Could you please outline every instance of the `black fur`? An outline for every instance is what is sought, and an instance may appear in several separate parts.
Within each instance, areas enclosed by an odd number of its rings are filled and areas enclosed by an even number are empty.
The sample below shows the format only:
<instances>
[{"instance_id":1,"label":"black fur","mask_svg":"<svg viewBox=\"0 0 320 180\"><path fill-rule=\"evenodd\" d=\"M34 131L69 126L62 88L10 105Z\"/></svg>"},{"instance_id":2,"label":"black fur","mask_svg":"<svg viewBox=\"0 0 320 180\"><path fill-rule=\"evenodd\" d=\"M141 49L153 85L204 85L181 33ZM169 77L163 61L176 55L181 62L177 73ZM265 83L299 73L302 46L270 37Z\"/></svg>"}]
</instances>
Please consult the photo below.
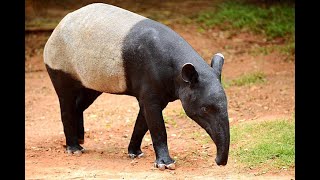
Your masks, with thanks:
<instances>
[{"instance_id":1,"label":"black fur","mask_svg":"<svg viewBox=\"0 0 320 180\"><path fill-rule=\"evenodd\" d=\"M83 144L84 140L83 111L89 107L99 95L103 93L90 89L86 88L81 84L81 82L75 79L69 74L65 72L59 70L55 70L46 65L46 68L55 90L58 96L60 107L61 114L61 118L63 125L66 139L67 149L73 152L84 149L78 144Z\"/></svg>"},{"instance_id":2,"label":"black fur","mask_svg":"<svg viewBox=\"0 0 320 180\"><path fill-rule=\"evenodd\" d=\"M208 104L210 105L217 102L212 101L214 97L225 96L217 75L214 71L184 39L171 29L164 25L152 20L147 19L136 24L124 40L123 51L124 66L126 75L127 85L127 93L136 97L139 102L140 108L139 116L135 126L129 147L129 152L136 154L141 153L140 147L142 139L148 128L151 134L153 144L156 154L156 163L161 164L171 164L173 161L169 154L167 144L167 135L162 115L162 111L168 103L177 99L181 100L188 115L195 113L199 116L201 106ZM200 117L196 115L193 119L204 128L211 127L214 123L210 123L212 116ZM225 142L219 141L219 146L226 146L224 143L228 144L228 140L229 136L228 131L229 126L224 124L229 121L226 116L215 116L216 121L222 117L224 126L223 130L226 136ZM204 93L208 94L209 88L216 94L209 98L202 95ZM227 155L224 154L222 159L216 162L220 164L225 164ZM219 136L213 130L207 131L210 135ZM199 99L201 103L192 101L193 98ZM225 102L226 98L218 98ZM190 64L183 68L186 63ZM211 86L217 86L212 89ZM221 139L220 137L215 139Z\"/></svg>"},{"instance_id":3,"label":"black fur","mask_svg":"<svg viewBox=\"0 0 320 180\"><path fill-rule=\"evenodd\" d=\"M140 148L142 139L147 131L150 131L151 136L156 155L156 164L163 164L168 165L173 163L174 161L169 154L167 142L167 135L162 112L169 102L180 99L184 109L188 115L207 131L216 144L218 152L216 162L224 166L227 162L229 146L229 129L226 96L219 80L219 74L210 66L200 56L184 39L171 29L164 25L148 19L140 22L133 26L129 33L124 39L122 53L127 89L123 94L131 95L137 98L140 109L128 149L129 153L136 157L142 153ZM66 137L67 149L73 152L84 149L79 145L84 141L83 115L83 111L90 106L93 102L102 92L95 91L84 87L79 80L74 79L66 72L51 69L49 66L46 66L59 100L64 131ZM222 64L218 69L222 68Z\"/></svg>"},{"instance_id":4,"label":"black fur","mask_svg":"<svg viewBox=\"0 0 320 180\"><path fill-rule=\"evenodd\" d=\"M147 131L146 126L150 131L156 155L156 163L161 164L169 164L174 162L172 158L169 155L167 144L167 136L165 126L162 115L162 111L170 101L173 101L179 98L176 86L175 78L180 75L180 70L175 62L175 61L179 56L175 50L178 42L184 43L184 40L167 27L151 20L145 20L135 25L127 36L124 41L123 52L124 66L126 74L127 84L128 89L127 90L128 94L135 96L139 102L140 108L139 116L135 126L129 147L129 152L137 153L141 152L140 147L143 136Z\"/></svg>"}]
</instances>

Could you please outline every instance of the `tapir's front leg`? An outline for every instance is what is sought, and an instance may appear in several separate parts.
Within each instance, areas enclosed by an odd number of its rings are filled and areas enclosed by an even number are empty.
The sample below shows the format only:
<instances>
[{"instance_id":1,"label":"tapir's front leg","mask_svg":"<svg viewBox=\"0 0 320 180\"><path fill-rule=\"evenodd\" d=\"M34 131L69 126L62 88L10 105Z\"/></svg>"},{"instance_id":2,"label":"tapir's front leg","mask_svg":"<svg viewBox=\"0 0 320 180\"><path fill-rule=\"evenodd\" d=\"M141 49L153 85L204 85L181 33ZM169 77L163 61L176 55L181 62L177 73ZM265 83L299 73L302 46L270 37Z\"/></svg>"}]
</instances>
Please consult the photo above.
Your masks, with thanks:
<instances>
[{"instance_id":1,"label":"tapir's front leg","mask_svg":"<svg viewBox=\"0 0 320 180\"><path fill-rule=\"evenodd\" d=\"M143 138L145 134L148 130L148 128L144 115L143 107L140 107L140 108L137 119L136 120L133 132L131 138L130 143L128 149L129 157L134 158L143 156L143 152L141 150L141 143Z\"/></svg>"},{"instance_id":2,"label":"tapir's front leg","mask_svg":"<svg viewBox=\"0 0 320 180\"><path fill-rule=\"evenodd\" d=\"M164 170L166 168L171 169L175 169L175 161L170 157L168 149L167 140L167 135L165 127L165 125L162 114L162 111L165 106L161 105L162 103L157 102L157 100L149 99L144 99L143 103L142 101L142 106L144 110L144 114L151 136L156 156L155 166L159 168L160 170Z\"/></svg>"}]
</instances>

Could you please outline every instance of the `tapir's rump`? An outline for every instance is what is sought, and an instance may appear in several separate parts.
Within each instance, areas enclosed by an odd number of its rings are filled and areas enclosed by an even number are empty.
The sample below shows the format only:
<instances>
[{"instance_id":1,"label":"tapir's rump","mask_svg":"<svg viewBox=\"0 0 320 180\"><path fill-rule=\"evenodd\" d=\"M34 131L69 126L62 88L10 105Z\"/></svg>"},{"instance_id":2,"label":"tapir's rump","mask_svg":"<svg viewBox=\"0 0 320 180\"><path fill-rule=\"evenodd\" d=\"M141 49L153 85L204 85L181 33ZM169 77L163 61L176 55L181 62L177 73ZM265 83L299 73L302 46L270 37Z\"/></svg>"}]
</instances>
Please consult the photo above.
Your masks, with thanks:
<instances>
[{"instance_id":1,"label":"tapir's rump","mask_svg":"<svg viewBox=\"0 0 320 180\"><path fill-rule=\"evenodd\" d=\"M122 54L123 41L126 36L134 25L147 18L131 12L111 5L99 3L94 3L81 8L71 13L64 17L55 29L45 45L44 52L44 61L46 65L55 70L60 70L69 74L80 81L85 87L102 92L115 93L122 93L127 89Z\"/></svg>"}]
</instances>

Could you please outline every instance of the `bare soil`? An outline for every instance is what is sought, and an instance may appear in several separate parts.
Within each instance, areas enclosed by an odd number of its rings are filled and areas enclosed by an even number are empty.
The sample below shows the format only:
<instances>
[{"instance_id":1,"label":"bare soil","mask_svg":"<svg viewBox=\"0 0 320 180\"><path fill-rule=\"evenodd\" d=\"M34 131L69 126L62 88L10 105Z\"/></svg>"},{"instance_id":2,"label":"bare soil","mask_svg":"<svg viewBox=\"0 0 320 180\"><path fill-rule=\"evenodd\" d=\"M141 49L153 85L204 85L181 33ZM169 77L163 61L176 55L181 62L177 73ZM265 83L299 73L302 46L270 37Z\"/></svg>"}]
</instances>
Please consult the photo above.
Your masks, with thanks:
<instances>
[{"instance_id":1,"label":"bare soil","mask_svg":"<svg viewBox=\"0 0 320 180\"><path fill-rule=\"evenodd\" d=\"M231 156L226 167L217 166L214 161L216 152L215 146L213 142L206 144L201 143L201 138L207 136L204 130L199 127L196 123L181 113L183 109L179 100L170 103L163 112L167 122L168 145L171 157L176 159L177 170L160 171L153 167L155 156L149 131L145 137L141 146L146 156L139 159L130 159L127 154L127 149L138 111L138 103L134 97L123 95L102 94L85 112L85 144L83 145L87 152L80 156L68 155L64 152L65 139L61 120L58 100L48 75L43 64L42 51L43 46L51 32L26 33L25 85L25 167L26 179L91 179L95 178L106 179L162 179L166 178L175 179L294 179L295 172L293 168L277 170L271 170L262 174L258 169L248 169ZM186 39L203 58L208 62L214 53L221 52L226 56L222 74L223 78L230 80L246 73L259 71L266 74L266 82L249 86L233 86L226 88L226 92L228 100L230 122L231 126L246 121L269 120L280 118L292 118L294 113L295 81L294 61L288 61L284 55L277 51L266 54L260 53L254 55L253 50L272 45L272 41L268 44L261 36L243 32L232 34L214 28L207 33L199 33L194 25L172 25L173 29Z\"/></svg>"}]
</instances>

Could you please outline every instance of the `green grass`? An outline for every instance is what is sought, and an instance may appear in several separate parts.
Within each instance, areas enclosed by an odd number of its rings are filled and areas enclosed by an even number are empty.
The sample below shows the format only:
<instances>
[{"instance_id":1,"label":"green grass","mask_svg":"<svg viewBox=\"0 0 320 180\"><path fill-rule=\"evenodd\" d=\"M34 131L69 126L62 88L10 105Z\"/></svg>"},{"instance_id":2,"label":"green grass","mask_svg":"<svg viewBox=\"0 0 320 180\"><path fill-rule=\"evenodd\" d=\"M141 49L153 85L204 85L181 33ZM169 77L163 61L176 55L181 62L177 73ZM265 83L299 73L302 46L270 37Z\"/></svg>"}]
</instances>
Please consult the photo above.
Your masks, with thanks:
<instances>
[{"instance_id":1,"label":"green grass","mask_svg":"<svg viewBox=\"0 0 320 180\"><path fill-rule=\"evenodd\" d=\"M163 113L163 117L165 124L168 124L174 126L172 127L177 127L177 123L174 118L171 117L164 114Z\"/></svg>"},{"instance_id":2,"label":"green grass","mask_svg":"<svg viewBox=\"0 0 320 180\"><path fill-rule=\"evenodd\" d=\"M251 85L265 82L266 81L266 77L264 73L259 71L257 72L256 72L245 74L237 78L232 80L229 84L228 86L240 86ZM225 81L224 85L226 83Z\"/></svg>"},{"instance_id":3,"label":"green grass","mask_svg":"<svg viewBox=\"0 0 320 180\"><path fill-rule=\"evenodd\" d=\"M199 144L200 143L202 145L207 145L213 142L210 137L208 133L201 129L202 130L197 130L191 133L191 136L192 138L197 140Z\"/></svg>"},{"instance_id":4,"label":"green grass","mask_svg":"<svg viewBox=\"0 0 320 180\"><path fill-rule=\"evenodd\" d=\"M265 8L255 5L247 3L243 3L231 1L227 1L217 6L217 8L200 12L196 18L197 22L205 26L203 27L210 28L216 26L223 29L238 29L249 30L267 35L270 38L290 36L294 36L295 30L295 8L291 6L287 5L272 5L271 7Z\"/></svg>"},{"instance_id":5,"label":"green grass","mask_svg":"<svg viewBox=\"0 0 320 180\"><path fill-rule=\"evenodd\" d=\"M248 86L261 83L266 82L266 76L263 72L259 71L256 72L248 73L240 76L235 79L229 80L225 79L222 75L222 79L221 82L224 89L228 88L231 86Z\"/></svg>"},{"instance_id":6,"label":"green grass","mask_svg":"<svg viewBox=\"0 0 320 180\"><path fill-rule=\"evenodd\" d=\"M188 115L187 117L186 113L183 108L181 108L178 116L181 118L188 118Z\"/></svg>"},{"instance_id":7,"label":"green grass","mask_svg":"<svg viewBox=\"0 0 320 180\"><path fill-rule=\"evenodd\" d=\"M263 55L267 55L273 52L278 49L279 49L279 47L275 45L270 45L272 46L266 46L254 47L250 52L251 54L255 56L263 54Z\"/></svg>"},{"instance_id":8,"label":"green grass","mask_svg":"<svg viewBox=\"0 0 320 180\"><path fill-rule=\"evenodd\" d=\"M258 122L243 123L231 127L231 144L230 155L235 159L243 163L246 167L255 168L259 168L264 171L273 169L282 169L293 168L295 163L295 152L294 148L295 144L295 129L294 120L290 119L281 119L277 120Z\"/></svg>"},{"instance_id":9,"label":"green grass","mask_svg":"<svg viewBox=\"0 0 320 180\"><path fill-rule=\"evenodd\" d=\"M281 54L284 55L284 60L287 61L294 61L295 55L295 42L292 38L292 40L287 40L287 42L283 44L276 45L269 45L257 47L255 47L248 51L254 56L263 55L267 55L277 51Z\"/></svg>"},{"instance_id":10,"label":"green grass","mask_svg":"<svg viewBox=\"0 0 320 180\"><path fill-rule=\"evenodd\" d=\"M224 78L223 74L221 77L221 83L223 88L225 89L229 87L230 87L230 82Z\"/></svg>"},{"instance_id":11,"label":"green grass","mask_svg":"<svg viewBox=\"0 0 320 180\"><path fill-rule=\"evenodd\" d=\"M294 59L295 51L295 40L293 39L291 40L290 40L284 45L279 47L281 53L287 56L287 59L285 60L294 60L293 57ZM293 59L290 59L291 58Z\"/></svg>"}]
</instances>

